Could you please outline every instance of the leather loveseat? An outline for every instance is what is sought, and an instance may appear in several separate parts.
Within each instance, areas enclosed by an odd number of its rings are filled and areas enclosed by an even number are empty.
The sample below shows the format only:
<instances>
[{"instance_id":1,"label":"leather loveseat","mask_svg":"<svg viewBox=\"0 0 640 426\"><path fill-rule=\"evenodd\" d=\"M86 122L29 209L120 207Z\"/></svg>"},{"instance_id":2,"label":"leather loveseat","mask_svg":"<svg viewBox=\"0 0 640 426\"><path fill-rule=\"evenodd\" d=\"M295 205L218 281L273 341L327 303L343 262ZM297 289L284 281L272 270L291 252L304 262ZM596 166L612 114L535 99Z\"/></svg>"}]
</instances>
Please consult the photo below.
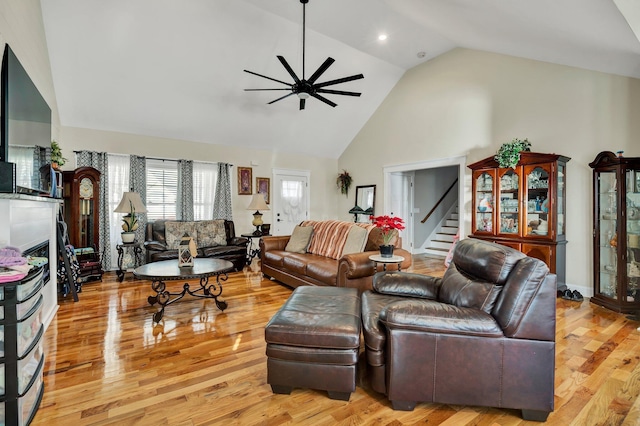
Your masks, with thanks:
<instances>
[{"instance_id":1,"label":"leather loveseat","mask_svg":"<svg viewBox=\"0 0 640 426\"><path fill-rule=\"evenodd\" d=\"M346 287L356 288L361 292L372 287L372 278L376 271L376 266L369 258L373 254L379 254L379 246L382 240L380 229L369 226L366 233L364 244L360 251L333 257L317 254L307 251L300 253L286 251L291 236L277 236L263 237L260 242L261 262L261 271L266 278L273 278L291 287L297 287L303 285ZM411 267L411 254L401 248L399 238L392 242L396 245L394 254L405 258L400 267L404 269ZM309 221L302 224L315 227L312 238L321 238L319 234L323 224L330 222L340 225L339 221ZM333 244L337 239L330 235L325 238ZM348 222L348 226L359 226L351 222ZM313 250L313 239L308 249ZM388 268L397 268L396 263ZM380 270L381 265L376 265Z\"/></svg>"},{"instance_id":2,"label":"leather loveseat","mask_svg":"<svg viewBox=\"0 0 640 426\"><path fill-rule=\"evenodd\" d=\"M460 405L472 405L518 409L526 420L545 421L554 406L554 385L556 278L542 261L528 257L515 249L476 239L466 239L459 242L454 250L452 262L442 278L399 272L386 272L375 275L372 290L362 294L362 315L368 373L373 390L387 395L394 409L412 411L418 401Z\"/></svg>"},{"instance_id":3,"label":"leather loveseat","mask_svg":"<svg viewBox=\"0 0 640 426\"><path fill-rule=\"evenodd\" d=\"M219 219L210 221L189 221L159 220L148 222L145 231L145 239L146 259L147 263L178 258L178 252L176 246L176 239L180 239L185 232L195 240L197 248L197 257L218 258L232 262L236 271L241 271L246 264L248 238L235 236L235 229L233 221Z\"/></svg>"}]
</instances>

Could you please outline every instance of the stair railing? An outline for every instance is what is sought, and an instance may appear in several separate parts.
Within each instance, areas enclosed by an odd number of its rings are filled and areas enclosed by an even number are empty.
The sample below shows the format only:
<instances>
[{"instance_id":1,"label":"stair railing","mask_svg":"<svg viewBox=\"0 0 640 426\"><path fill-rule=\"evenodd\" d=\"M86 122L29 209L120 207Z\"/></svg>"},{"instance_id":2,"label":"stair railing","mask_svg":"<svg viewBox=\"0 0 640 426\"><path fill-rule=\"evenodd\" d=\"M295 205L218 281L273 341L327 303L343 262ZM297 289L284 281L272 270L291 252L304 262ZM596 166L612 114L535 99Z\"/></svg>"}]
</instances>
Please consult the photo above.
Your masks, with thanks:
<instances>
[{"instance_id":1,"label":"stair railing","mask_svg":"<svg viewBox=\"0 0 640 426\"><path fill-rule=\"evenodd\" d=\"M456 178L449 188L448 188L438 201L434 206L421 221L421 223L425 223L437 208L443 201L447 195L454 187L457 183L458 182L458 178Z\"/></svg>"}]
</instances>

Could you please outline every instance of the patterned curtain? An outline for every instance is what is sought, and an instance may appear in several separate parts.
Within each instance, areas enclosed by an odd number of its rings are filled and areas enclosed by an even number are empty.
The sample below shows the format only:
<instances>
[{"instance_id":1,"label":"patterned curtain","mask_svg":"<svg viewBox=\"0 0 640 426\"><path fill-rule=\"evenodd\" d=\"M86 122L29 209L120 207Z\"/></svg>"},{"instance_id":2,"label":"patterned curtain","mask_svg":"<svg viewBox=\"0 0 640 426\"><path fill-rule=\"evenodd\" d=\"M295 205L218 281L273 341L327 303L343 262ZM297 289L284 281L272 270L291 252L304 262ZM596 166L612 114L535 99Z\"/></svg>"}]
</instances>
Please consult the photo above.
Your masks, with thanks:
<instances>
[{"instance_id":1,"label":"patterned curtain","mask_svg":"<svg viewBox=\"0 0 640 426\"><path fill-rule=\"evenodd\" d=\"M144 205L146 206L146 157L142 156L130 155L130 171L129 176L130 190L139 194ZM147 222L147 218L146 214L138 216L139 227L135 232L135 240L138 242L145 242L145 230ZM137 261L135 267L139 266Z\"/></svg>"},{"instance_id":2,"label":"patterned curtain","mask_svg":"<svg viewBox=\"0 0 640 426\"><path fill-rule=\"evenodd\" d=\"M193 162L190 160L178 160L178 186L176 211L177 219L181 220L194 221L194 208L193 204L194 200L193 193Z\"/></svg>"},{"instance_id":3,"label":"patterned curtain","mask_svg":"<svg viewBox=\"0 0 640 426\"><path fill-rule=\"evenodd\" d=\"M76 151L76 163L78 167L92 167L101 172L99 190L99 203L100 207L99 220L99 250L101 249L102 266L104 270L111 270L111 245L109 235L110 223L109 200L108 187L109 189L108 162L108 155L102 152L84 151Z\"/></svg>"},{"instance_id":4,"label":"patterned curtain","mask_svg":"<svg viewBox=\"0 0 640 426\"><path fill-rule=\"evenodd\" d=\"M213 212L213 219L222 219L233 220L231 189L231 182L230 169L232 165L227 163L220 163L218 165L218 174L215 192L215 198Z\"/></svg>"}]
</instances>

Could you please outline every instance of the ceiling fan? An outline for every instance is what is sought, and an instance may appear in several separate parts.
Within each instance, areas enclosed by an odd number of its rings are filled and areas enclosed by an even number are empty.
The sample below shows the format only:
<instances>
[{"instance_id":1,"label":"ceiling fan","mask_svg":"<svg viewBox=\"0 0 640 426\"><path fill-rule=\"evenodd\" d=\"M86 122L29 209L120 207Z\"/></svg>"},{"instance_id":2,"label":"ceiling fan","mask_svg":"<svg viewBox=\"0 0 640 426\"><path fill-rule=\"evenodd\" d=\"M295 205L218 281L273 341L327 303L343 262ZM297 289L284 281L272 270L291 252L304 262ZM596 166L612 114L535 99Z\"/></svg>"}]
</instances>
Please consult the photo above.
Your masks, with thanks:
<instances>
[{"instance_id":1,"label":"ceiling fan","mask_svg":"<svg viewBox=\"0 0 640 426\"><path fill-rule=\"evenodd\" d=\"M305 109L305 102L309 97L313 97L333 107L338 105L320 94L329 94L353 96L359 97L361 93L328 89L324 87L364 78L363 74L359 74L319 83L316 83L317 79L332 65L335 60L329 56L308 80L305 77L305 45L306 5L309 0L299 0L303 5L303 23L302 78L299 78L283 56L277 56L278 59L293 79L295 83L289 83L247 70L245 72L283 84L290 87L285 88L263 89L245 89L245 91L270 91L285 90L291 92L268 103L272 104L295 94L299 99L300 110Z\"/></svg>"}]
</instances>

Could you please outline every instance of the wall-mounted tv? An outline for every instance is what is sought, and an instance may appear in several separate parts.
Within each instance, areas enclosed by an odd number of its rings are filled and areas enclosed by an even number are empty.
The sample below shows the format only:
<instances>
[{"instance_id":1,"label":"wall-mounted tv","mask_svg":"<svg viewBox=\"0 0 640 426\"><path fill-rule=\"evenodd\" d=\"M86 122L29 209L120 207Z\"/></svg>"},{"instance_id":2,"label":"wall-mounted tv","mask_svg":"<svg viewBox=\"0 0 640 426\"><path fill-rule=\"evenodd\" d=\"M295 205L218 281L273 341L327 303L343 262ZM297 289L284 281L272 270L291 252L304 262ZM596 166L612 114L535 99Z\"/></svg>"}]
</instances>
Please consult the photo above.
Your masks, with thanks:
<instances>
[{"instance_id":1,"label":"wall-mounted tv","mask_svg":"<svg viewBox=\"0 0 640 426\"><path fill-rule=\"evenodd\" d=\"M50 166L51 122L51 110L11 48L7 44L4 49L0 84L1 88L0 145L0 162L9 162L15 164L15 173L16 177L15 186L17 192L41 195L49 193Z\"/></svg>"}]
</instances>

